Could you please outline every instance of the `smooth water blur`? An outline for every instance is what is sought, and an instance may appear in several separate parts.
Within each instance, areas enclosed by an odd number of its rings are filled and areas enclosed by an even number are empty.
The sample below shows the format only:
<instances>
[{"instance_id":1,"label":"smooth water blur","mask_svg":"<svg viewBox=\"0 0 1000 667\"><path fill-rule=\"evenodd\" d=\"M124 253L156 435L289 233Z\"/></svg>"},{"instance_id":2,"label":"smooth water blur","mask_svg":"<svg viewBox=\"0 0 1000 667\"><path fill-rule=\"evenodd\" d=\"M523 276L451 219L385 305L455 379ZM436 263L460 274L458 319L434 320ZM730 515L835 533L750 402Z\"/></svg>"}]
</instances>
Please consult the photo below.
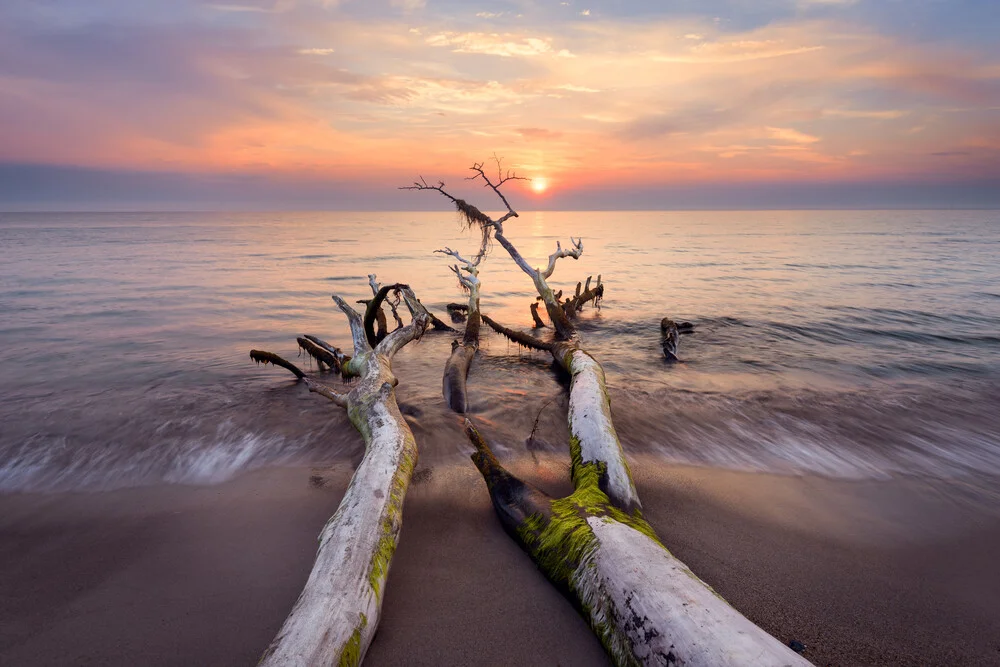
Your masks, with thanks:
<instances>
[{"instance_id":1,"label":"smooth water blur","mask_svg":"<svg viewBox=\"0 0 1000 667\"><path fill-rule=\"evenodd\" d=\"M507 234L530 261L541 266L558 241L582 235L586 250L581 260L561 259L552 282L570 291L588 275L602 274L607 291L600 309L587 308L580 324L587 345L607 370L616 423L626 451L654 451L671 461L849 477L915 474L943 477L1000 472L1000 217L997 212L882 211L801 212L530 212L506 224ZM368 297L367 272L386 282L407 282L443 320L445 303L464 300L444 257L431 252L445 245L472 253L477 240L449 213L336 213L267 214L1 214L0 232L0 490L103 488L166 481L201 483L221 481L246 468L285 463L321 463L360 456L363 444L341 410L310 394L283 370L256 366L247 358L250 347L296 356L295 336L308 332L348 348L347 324L329 297L335 292L353 300ZM469 378L469 392L476 418L507 454L523 450L536 415L540 415L535 447L566 451L565 392L546 355L525 352L489 333ZM427 464L467 455L459 418L446 410L440 393L441 374L453 335L430 333L396 357L399 394ZM483 311L511 326L529 327L532 285L497 245L482 267ZM697 333L681 337L680 364L665 364L659 345L660 318L693 321Z\"/></svg>"}]
</instances>

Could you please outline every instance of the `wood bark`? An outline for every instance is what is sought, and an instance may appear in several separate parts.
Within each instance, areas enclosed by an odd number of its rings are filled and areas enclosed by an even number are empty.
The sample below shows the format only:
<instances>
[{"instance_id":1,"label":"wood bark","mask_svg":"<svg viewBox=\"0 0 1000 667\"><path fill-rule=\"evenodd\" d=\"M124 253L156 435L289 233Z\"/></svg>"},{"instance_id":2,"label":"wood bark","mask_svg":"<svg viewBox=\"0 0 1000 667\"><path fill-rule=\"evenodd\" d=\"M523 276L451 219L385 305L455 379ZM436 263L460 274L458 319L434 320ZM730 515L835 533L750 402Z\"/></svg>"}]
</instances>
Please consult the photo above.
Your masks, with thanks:
<instances>
[{"instance_id":1,"label":"wood bark","mask_svg":"<svg viewBox=\"0 0 1000 667\"><path fill-rule=\"evenodd\" d=\"M499 462L477 430L467 421L466 430L476 450L472 458L487 483L493 505L504 527L557 587L572 598L595 632L616 665L655 665L665 667L805 666L808 662L740 614L666 549L639 512L623 512L599 486L603 466L583 463L574 450L573 467L574 494L557 500L511 475Z\"/></svg>"},{"instance_id":2,"label":"wood bark","mask_svg":"<svg viewBox=\"0 0 1000 667\"><path fill-rule=\"evenodd\" d=\"M349 418L365 440L365 455L354 474L338 510L323 529L315 563L300 597L259 664L269 667L360 664L378 626L386 579L401 529L403 503L418 455L417 444L394 398L397 383L390 362L397 351L423 333L430 319L408 287L400 291L415 315L410 324L391 333L375 346L370 345L361 315L339 297L333 297L350 322L355 354L342 364L342 374L359 378L350 391L344 394L296 373L312 390L347 408ZM292 365L273 354L252 351L251 358L288 367Z\"/></svg>"},{"instance_id":3,"label":"wood bark","mask_svg":"<svg viewBox=\"0 0 1000 667\"><path fill-rule=\"evenodd\" d=\"M546 326L544 322L540 317L538 312L539 306L538 301L531 303L529 308L533 323L534 328L542 328Z\"/></svg>"},{"instance_id":4,"label":"wood bark","mask_svg":"<svg viewBox=\"0 0 1000 667\"><path fill-rule=\"evenodd\" d=\"M665 359L668 361L678 361L677 357L679 337L679 329L676 323L669 318L663 318L660 323L661 333L661 344Z\"/></svg>"},{"instance_id":5,"label":"wood bark","mask_svg":"<svg viewBox=\"0 0 1000 667\"><path fill-rule=\"evenodd\" d=\"M571 319L585 290L578 286L568 310L547 283L561 257L579 258L583 251L582 239L571 239L571 249L558 244L545 269L532 267L503 233L506 220L518 217L499 187L513 175L490 180L480 163L473 166L474 178L483 180L505 204L508 213L494 220L473 206L446 193L443 182L434 187L421 180L410 189L436 190L453 201L467 221L479 224L494 237L532 281L556 332L554 343L502 327L484 315L486 323L521 344L550 352L557 363L571 375L568 417L570 432L571 473L575 492L567 498L553 499L505 471L468 419L467 432L476 450L472 458L486 481L495 510L505 528L551 580L574 600L617 665L707 666L766 665L807 665L805 660L737 612L668 551L642 516L641 505L612 418L604 371L596 359L586 352Z\"/></svg>"},{"instance_id":6,"label":"wood bark","mask_svg":"<svg viewBox=\"0 0 1000 667\"><path fill-rule=\"evenodd\" d=\"M465 331L462 338L453 341L451 354L445 365L442 382L442 391L446 402L453 411L463 415L468 409L467 378L473 361L479 348L479 335L481 323L480 304L481 283L479 277L479 266L486 254L488 245L488 235L484 233L478 253L471 259L466 259L450 248L441 249L436 252L452 257L458 261L451 268L458 278L460 285L469 293L468 304L465 308L466 322ZM453 313L459 309L449 308Z\"/></svg>"}]
</instances>

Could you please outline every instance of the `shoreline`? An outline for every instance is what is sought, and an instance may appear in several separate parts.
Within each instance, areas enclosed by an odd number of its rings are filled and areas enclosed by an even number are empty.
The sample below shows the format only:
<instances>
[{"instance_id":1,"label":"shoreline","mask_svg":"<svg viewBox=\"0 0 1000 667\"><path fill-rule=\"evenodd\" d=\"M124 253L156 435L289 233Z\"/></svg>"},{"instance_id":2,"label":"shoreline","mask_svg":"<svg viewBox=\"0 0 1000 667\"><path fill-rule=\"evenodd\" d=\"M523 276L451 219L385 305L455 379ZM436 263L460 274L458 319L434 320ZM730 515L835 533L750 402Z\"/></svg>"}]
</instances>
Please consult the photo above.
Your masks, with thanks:
<instances>
[{"instance_id":1,"label":"shoreline","mask_svg":"<svg viewBox=\"0 0 1000 667\"><path fill-rule=\"evenodd\" d=\"M254 665L289 612L310 570L320 529L336 508L352 471L342 464L331 469L273 468L254 471L214 487L168 485L107 492L0 495L0 664L25 664ZM1000 662L999 573L993 563L1000 550L1000 508L960 487L917 480L846 481L666 465L648 456L630 459L646 517L670 550L739 610L785 643L793 639L806 645L805 657L817 664L996 664ZM483 483L472 465L419 466L406 500L401 538L389 577L380 628L366 659L367 665L519 664L607 665L607 657L583 620L500 528ZM508 462L512 471L553 494L568 492L568 461L550 455Z\"/></svg>"}]
</instances>

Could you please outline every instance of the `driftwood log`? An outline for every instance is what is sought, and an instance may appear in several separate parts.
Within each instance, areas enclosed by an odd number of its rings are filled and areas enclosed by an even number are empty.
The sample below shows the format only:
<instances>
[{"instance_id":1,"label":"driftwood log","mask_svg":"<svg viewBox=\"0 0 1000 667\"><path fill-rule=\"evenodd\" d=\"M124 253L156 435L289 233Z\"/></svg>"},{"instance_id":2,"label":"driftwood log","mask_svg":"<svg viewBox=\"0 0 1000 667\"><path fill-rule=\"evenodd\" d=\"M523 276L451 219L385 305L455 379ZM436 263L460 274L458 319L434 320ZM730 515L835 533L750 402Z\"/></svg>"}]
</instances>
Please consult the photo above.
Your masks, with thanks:
<instances>
[{"instance_id":1,"label":"driftwood log","mask_svg":"<svg viewBox=\"0 0 1000 667\"><path fill-rule=\"evenodd\" d=\"M489 487L491 500L503 526L553 583L573 599L617 665L707 666L726 665L808 665L805 660L737 612L668 551L642 516L641 505L613 423L604 371L599 363L587 352L563 305L548 283L559 258L579 258L583 251L582 239L572 239L570 250L558 245L545 268L533 268L505 236L503 223L518 216L500 189L502 185L517 176L499 171L496 178L491 180L479 162L472 167L473 179L481 179L500 199L508 211L496 220L445 191L443 183L431 186L422 179L408 189L435 190L448 197L467 220L477 222L495 238L533 282L556 333L552 343L502 327L484 315L487 324L522 345L549 351L556 362L571 375L568 415L574 494L555 500L506 472L472 424L467 421L467 432L476 450L473 459Z\"/></svg>"},{"instance_id":2,"label":"driftwood log","mask_svg":"<svg viewBox=\"0 0 1000 667\"><path fill-rule=\"evenodd\" d=\"M479 348L479 335L481 323L480 310L480 294L479 265L486 254L488 243L488 235L484 234L479 252L470 260L464 258L457 252L448 247L435 251L454 258L458 263L451 266L451 270L455 273L460 284L469 294L468 304L464 310L466 325L463 337L453 341L451 354L445 365L442 383L443 395L451 410L464 415L468 407L467 379L472 362ZM449 308L449 312L458 312L459 309Z\"/></svg>"},{"instance_id":3,"label":"driftwood log","mask_svg":"<svg viewBox=\"0 0 1000 667\"><path fill-rule=\"evenodd\" d=\"M417 444L398 407L395 396L396 379L391 370L391 359L404 345L421 336L428 324L429 317L408 287L396 286L414 315L410 324L384 336L374 347L370 342L362 316L337 295L333 297L350 322L355 356L338 361L343 376L360 378L349 392L343 393L310 378L294 365L269 352L251 351L251 358L258 362L271 363L289 369L313 391L346 408L351 422L364 438L366 451L337 510L321 532L315 563L301 595L259 664L270 667L325 665L356 665L361 662L377 629L388 570L397 544L402 521L403 502L418 455ZM338 350L314 337L305 338L336 358Z\"/></svg>"},{"instance_id":4,"label":"driftwood log","mask_svg":"<svg viewBox=\"0 0 1000 667\"><path fill-rule=\"evenodd\" d=\"M661 345L666 361L678 361L677 357L679 337L679 329L676 323L669 318L664 317L661 321L660 325L661 331Z\"/></svg>"},{"instance_id":5,"label":"driftwood log","mask_svg":"<svg viewBox=\"0 0 1000 667\"><path fill-rule=\"evenodd\" d=\"M679 361L678 354L679 341L680 335L694 333L694 325L689 322L683 322L677 323L665 316L661 321L660 325L661 333L661 344L665 359L669 362Z\"/></svg>"}]
</instances>

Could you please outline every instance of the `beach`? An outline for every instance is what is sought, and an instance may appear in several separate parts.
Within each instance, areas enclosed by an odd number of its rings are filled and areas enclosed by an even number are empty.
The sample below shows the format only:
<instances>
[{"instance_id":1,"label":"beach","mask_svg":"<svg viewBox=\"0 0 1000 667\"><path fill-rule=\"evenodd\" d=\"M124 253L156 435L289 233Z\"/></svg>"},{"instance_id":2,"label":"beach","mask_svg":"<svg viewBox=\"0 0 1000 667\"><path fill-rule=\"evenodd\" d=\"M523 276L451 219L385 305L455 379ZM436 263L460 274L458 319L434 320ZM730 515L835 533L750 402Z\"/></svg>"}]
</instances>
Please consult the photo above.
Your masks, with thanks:
<instances>
[{"instance_id":1,"label":"beach","mask_svg":"<svg viewBox=\"0 0 1000 667\"><path fill-rule=\"evenodd\" d=\"M319 530L335 509L350 477L350 465L328 468L287 467L258 470L217 486L166 485L98 493L0 495L0 665L254 665L290 610L310 570ZM631 461L646 516L670 550L744 614L784 642L801 641L807 658L818 665L952 664L993 665L1000 663L999 571L1000 521L993 502L968 485L946 489L920 480L850 481L672 466L642 456ZM366 659L366 665L607 665L607 658L581 616L504 533L493 513L484 484L470 465L419 466L407 497L400 543L390 572L380 628ZM512 459L511 468L551 494L568 492L568 460L548 455Z\"/></svg>"},{"instance_id":2,"label":"beach","mask_svg":"<svg viewBox=\"0 0 1000 667\"><path fill-rule=\"evenodd\" d=\"M558 239L583 235L589 245L559 287L572 291L577 280L603 274L606 297L577 321L587 348L604 366L615 423L648 519L668 548L736 608L785 644L795 641L815 665L999 665L1000 455L1000 353L994 212L624 212L610 228L606 213L548 212L525 213L516 232L525 252L542 259ZM364 445L344 411L312 394L288 372L252 364L249 349L267 349L296 361L295 337L308 332L347 349L351 337L330 293L355 301L371 293L364 275L406 280L439 316L460 293L434 247L468 247L468 233L439 213L191 214L6 215L0 223L0 273L7 316L0 324L0 560L0 665L254 665L275 636L306 582L324 523L334 514ZM607 656L581 616L502 530L470 456L462 419L441 400L441 376L455 333L428 332L393 359L397 398L421 452L367 665L605 665ZM486 331L469 377L470 416L502 462L553 496L568 493L567 381L546 353L529 353ZM490 256L483 270L483 311L512 327L527 328L534 294L515 264ZM680 363L664 363L658 324L663 315L695 325L679 344ZM346 391L352 386L312 367L311 377ZM383 238L393 238L394 255L384 255Z\"/></svg>"}]
</instances>

